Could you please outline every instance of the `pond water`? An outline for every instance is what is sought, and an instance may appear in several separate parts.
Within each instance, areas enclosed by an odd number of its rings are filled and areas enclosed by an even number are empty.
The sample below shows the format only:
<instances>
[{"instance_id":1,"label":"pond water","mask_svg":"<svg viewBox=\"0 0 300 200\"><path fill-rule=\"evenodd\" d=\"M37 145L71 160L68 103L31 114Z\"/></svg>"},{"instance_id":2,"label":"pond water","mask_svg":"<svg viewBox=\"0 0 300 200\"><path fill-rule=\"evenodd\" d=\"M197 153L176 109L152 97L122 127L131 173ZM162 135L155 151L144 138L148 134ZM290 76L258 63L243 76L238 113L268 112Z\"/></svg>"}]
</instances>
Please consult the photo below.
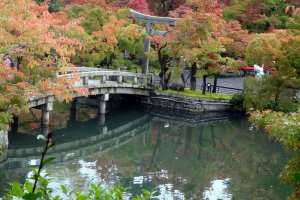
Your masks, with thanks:
<instances>
[{"instance_id":1,"label":"pond water","mask_svg":"<svg viewBox=\"0 0 300 200\"><path fill-rule=\"evenodd\" d=\"M126 106L106 114L105 118L97 115L97 108L83 106L78 108L76 112L69 112L70 105L66 104L55 105L57 109L52 115L50 128L54 133L57 144L48 155L57 157L55 161L45 168L53 180L52 186L66 185L79 191L85 191L91 183L101 183L105 186L120 185L131 188L124 193L125 199L129 199L133 196L140 193L142 188L150 190L156 187L158 191L158 198L167 200L188 199L222 200L237 199L249 200L256 199L285 199L291 190L280 183L279 174L288 159L282 148L263 132L249 129L249 125L243 116L232 116L227 113L215 113L203 116L196 115L192 116L174 114L170 112L146 111L136 106ZM6 162L0 165L0 196L4 195L4 190L9 186L5 183L15 181L24 181L29 175L30 168L36 166L39 160L42 142L36 139L36 132L30 131L33 125L28 123L28 118L36 118L40 114L31 113L32 116L20 120L19 132L28 132L26 133L9 133L9 157Z\"/></svg>"}]
</instances>

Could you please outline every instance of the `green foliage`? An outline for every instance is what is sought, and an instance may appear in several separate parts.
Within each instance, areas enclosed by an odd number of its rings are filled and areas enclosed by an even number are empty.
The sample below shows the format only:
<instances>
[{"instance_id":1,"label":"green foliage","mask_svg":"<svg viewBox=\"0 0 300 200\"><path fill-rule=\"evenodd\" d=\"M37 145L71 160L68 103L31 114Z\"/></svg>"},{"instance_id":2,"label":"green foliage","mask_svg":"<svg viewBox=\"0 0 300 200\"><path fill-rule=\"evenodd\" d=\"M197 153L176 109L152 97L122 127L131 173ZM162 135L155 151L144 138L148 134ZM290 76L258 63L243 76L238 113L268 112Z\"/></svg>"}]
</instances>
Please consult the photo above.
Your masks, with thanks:
<instances>
[{"instance_id":1,"label":"green foliage","mask_svg":"<svg viewBox=\"0 0 300 200\"><path fill-rule=\"evenodd\" d=\"M230 101L231 103L238 106L242 106L243 104L244 98L244 94L242 93L237 93L239 94L234 94Z\"/></svg>"},{"instance_id":2,"label":"green foliage","mask_svg":"<svg viewBox=\"0 0 300 200\"><path fill-rule=\"evenodd\" d=\"M289 28L292 33L296 35L297 33L299 36L300 32L300 14L296 15L288 19L287 24L287 28Z\"/></svg>"},{"instance_id":3,"label":"green foliage","mask_svg":"<svg viewBox=\"0 0 300 200\"><path fill-rule=\"evenodd\" d=\"M49 186L51 179L46 179L47 174L44 176L39 176L39 185L37 188L36 192L32 192L33 185L32 181L28 180L23 184L16 182L10 183L11 187L6 193L2 200L22 199L31 200L46 200L50 199L57 200L69 199L84 200L123 200L122 193L126 190L122 187L115 187L111 189L106 189L101 184L91 184L89 191L80 193L70 189L66 186L62 185L60 189L55 190ZM141 199L146 200L153 196L148 190L146 195L138 196L133 199ZM54 192L58 192L61 191L65 196L53 195ZM36 174L36 169L32 171ZM155 198L150 198L153 199Z\"/></svg>"},{"instance_id":4,"label":"green foliage","mask_svg":"<svg viewBox=\"0 0 300 200\"><path fill-rule=\"evenodd\" d=\"M6 195L3 198L3 200L21 199L30 200L50 200L48 199L57 200L71 199L82 200L123 200L122 193L127 190L122 187L114 187L110 189L104 188L101 183L97 184L91 183L90 188L87 192L77 192L64 185L60 185L60 189L54 189L48 186L50 185L52 179L48 179L49 174L42 176L37 174L37 170L32 169L33 174L34 174L32 179L34 179L34 176L38 176L39 184L36 191L32 192L34 186L31 180L27 179L24 184L16 182L10 183L11 188L6 191ZM142 189L142 194L137 196L132 199L135 200L156 200L157 189L155 188L151 191L147 191L149 190ZM57 193L60 192L65 196L54 195L53 193Z\"/></svg>"},{"instance_id":5,"label":"green foliage","mask_svg":"<svg viewBox=\"0 0 300 200\"><path fill-rule=\"evenodd\" d=\"M48 1L48 3L49 9L48 7L49 12L57 12L61 10L59 9L62 9L65 4L66 3L55 1ZM43 3L46 1L44 0L34 0L39 4Z\"/></svg>"},{"instance_id":6,"label":"green foliage","mask_svg":"<svg viewBox=\"0 0 300 200\"><path fill-rule=\"evenodd\" d=\"M182 83L181 76L181 74L182 68L179 67L175 65L176 66L173 66L170 70L170 71L172 74L171 78L170 79L170 83Z\"/></svg>"},{"instance_id":7,"label":"green foliage","mask_svg":"<svg viewBox=\"0 0 300 200\"><path fill-rule=\"evenodd\" d=\"M277 109L276 110L287 112L295 112L300 109L300 105L298 101L295 98L295 92L293 89L289 88L283 87L278 95L277 101L275 102L274 103Z\"/></svg>"},{"instance_id":8,"label":"green foliage","mask_svg":"<svg viewBox=\"0 0 300 200\"><path fill-rule=\"evenodd\" d=\"M246 12L246 7L247 5L245 1L243 2L233 3L233 1L232 0L230 6L225 7L222 11L222 15L223 19L227 20L228 21L233 20L237 20L239 16Z\"/></svg>"},{"instance_id":9,"label":"green foliage","mask_svg":"<svg viewBox=\"0 0 300 200\"><path fill-rule=\"evenodd\" d=\"M128 18L129 9L120 9L116 12L113 13L96 5L90 4L86 4L84 5L76 5L66 8L66 11L71 19L83 18L82 26L84 27L85 33L79 36L86 47L78 51L74 57L72 57L72 61L75 65L92 67L99 66L110 68L126 67L131 68L137 60L141 59L143 55L142 47L143 45L143 34L137 35L132 34L134 28L136 32L138 27L132 24L132 19ZM130 56L125 57L125 51ZM113 21L112 16L117 18Z\"/></svg>"},{"instance_id":10,"label":"green foliage","mask_svg":"<svg viewBox=\"0 0 300 200\"><path fill-rule=\"evenodd\" d=\"M48 7L49 12L57 12L61 10L65 4L61 2L50 2L48 3L49 9Z\"/></svg>"},{"instance_id":11,"label":"green foliage","mask_svg":"<svg viewBox=\"0 0 300 200\"><path fill-rule=\"evenodd\" d=\"M249 29L249 31L257 33L261 33L265 32L270 28L286 28L286 24L288 17L286 16L284 11L288 4L286 1L278 0L231 0L228 6L223 9L222 14L223 19L228 21L233 20L238 20L242 25L244 29Z\"/></svg>"},{"instance_id":12,"label":"green foliage","mask_svg":"<svg viewBox=\"0 0 300 200\"><path fill-rule=\"evenodd\" d=\"M54 160L55 160L55 157L51 157L44 159L48 149L55 145L55 140L52 139L54 133L49 132L46 137L43 135L38 135L37 138L45 141L45 145L44 149L42 153L41 160L38 169L32 169L32 176L26 180L24 184L16 182L10 183L11 188L6 191L6 194L3 198L3 200L14 200L18 199L31 200L62 200L67 199L74 200L72 199L81 200L123 200L122 193L126 190L122 187L114 187L111 189L109 189L102 187L101 183L97 184L91 183L90 188L87 192L80 193L68 188L67 186L63 185L60 186L60 190L65 196L54 195L55 192L60 192L48 186L52 180L48 178L49 174L45 173L44 175L41 175L43 168ZM156 199L155 194L157 193L157 189L154 188L151 192L142 188L143 195L138 195L132 200L147 200Z\"/></svg>"},{"instance_id":13,"label":"green foliage","mask_svg":"<svg viewBox=\"0 0 300 200\"><path fill-rule=\"evenodd\" d=\"M155 188L151 191L149 191L145 189L142 189L142 194L140 195L138 195L131 200L158 200L158 198L156 198L156 194L158 193L157 188Z\"/></svg>"},{"instance_id":14,"label":"green foliage","mask_svg":"<svg viewBox=\"0 0 300 200\"><path fill-rule=\"evenodd\" d=\"M299 105L295 98L295 93L300 87L300 64L299 53L300 43L299 32L297 32L297 26L292 26L291 30L270 34L262 34L254 36L247 47L246 56L247 63L251 65L256 63L260 65L264 64L268 67L274 67L278 68L278 71L273 73L273 76L269 77L264 77L262 81L258 82L254 80L246 80L245 84L246 90L244 106L248 109L252 108L261 110L266 109L273 109L278 111L291 112L299 110Z\"/></svg>"},{"instance_id":15,"label":"green foliage","mask_svg":"<svg viewBox=\"0 0 300 200\"><path fill-rule=\"evenodd\" d=\"M9 113L0 111L0 123L1 121L0 126L0 130L7 130L8 128L8 123L9 125L12 121L12 115Z\"/></svg>"},{"instance_id":16,"label":"green foliage","mask_svg":"<svg viewBox=\"0 0 300 200\"><path fill-rule=\"evenodd\" d=\"M261 17L257 19L252 21L252 22L247 21L242 24L243 28L250 30L252 31L250 32L260 33L264 33L270 26L270 22L268 17L266 16L261 16Z\"/></svg>"},{"instance_id":17,"label":"green foliage","mask_svg":"<svg viewBox=\"0 0 300 200\"><path fill-rule=\"evenodd\" d=\"M249 121L253 123L254 126L259 127L265 127L265 130L283 144L286 149L290 151L298 150L300 148L299 137L298 137L300 133L299 131L300 113L292 113L286 114L282 112L274 112L270 110L265 110L267 111L258 111L252 112L250 116Z\"/></svg>"},{"instance_id":18,"label":"green foliage","mask_svg":"<svg viewBox=\"0 0 300 200\"><path fill-rule=\"evenodd\" d=\"M255 35L251 41L249 43L246 50L246 62L250 65L257 64L261 66L263 64L269 66L273 65L272 61L274 61L276 57L279 53L279 51L281 47L281 43L278 39L275 34L258 34L260 35Z\"/></svg>"},{"instance_id":19,"label":"green foliage","mask_svg":"<svg viewBox=\"0 0 300 200\"><path fill-rule=\"evenodd\" d=\"M300 41L299 37L297 38L292 38L287 41L288 42L283 42L282 47L282 57L281 55L278 59L278 64L281 66L280 71L284 76L288 76L291 78L298 78L299 80L300 74L300 58L299 53L300 45ZM296 86L300 87L300 83Z\"/></svg>"},{"instance_id":20,"label":"green foliage","mask_svg":"<svg viewBox=\"0 0 300 200\"><path fill-rule=\"evenodd\" d=\"M262 110L267 108L269 103L273 101L274 101L273 95L269 94L270 90L269 86L273 86L271 85L266 85L265 82L265 78L262 82L258 81L253 77L247 77L244 81L244 91L245 89L244 96L244 100L243 107L247 110L255 109L259 109ZM274 89L273 87L272 92Z\"/></svg>"},{"instance_id":21,"label":"green foliage","mask_svg":"<svg viewBox=\"0 0 300 200\"><path fill-rule=\"evenodd\" d=\"M295 94L290 88L285 85L284 81L275 76L269 77L264 77L260 82L253 77L249 77L244 80L244 100L243 107L247 110L260 110L271 109L279 111L291 112L299 109L299 104L294 98Z\"/></svg>"},{"instance_id":22,"label":"green foliage","mask_svg":"<svg viewBox=\"0 0 300 200\"><path fill-rule=\"evenodd\" d=\"M101 8L101 7L91 4L86 4L82 5L74 5L66 8L63 10L67 13L71 20L72 19L76 19L81 17L85 19L82 23L82 25L87 33L90 35L95 31L101 30L102 27L106 24L107 24L108 20L109 13Z\"/></svg>"}]
</instances>

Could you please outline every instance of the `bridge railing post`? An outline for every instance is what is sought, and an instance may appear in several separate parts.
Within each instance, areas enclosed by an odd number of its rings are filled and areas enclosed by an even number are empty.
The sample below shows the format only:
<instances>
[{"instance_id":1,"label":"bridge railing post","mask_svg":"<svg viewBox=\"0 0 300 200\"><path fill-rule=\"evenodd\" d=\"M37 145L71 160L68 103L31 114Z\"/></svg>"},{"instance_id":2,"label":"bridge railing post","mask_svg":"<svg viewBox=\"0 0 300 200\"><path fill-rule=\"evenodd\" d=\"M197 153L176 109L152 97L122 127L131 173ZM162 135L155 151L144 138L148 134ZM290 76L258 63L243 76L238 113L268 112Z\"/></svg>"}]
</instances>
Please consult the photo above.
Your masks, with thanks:
<instances>
[{"instance_id":1,"label":"bridge railing post","mask_svg":"<svg viewBox=\"0 0 300 200\"><path fill-rule=\"evenodd\" d=\"M147 77L148 76L144 75L142 77L142 84L146 86L148 81L147 82Z\"/></svg>"},{"instance_id":2,"label":"bridge railing post","mask_svg":"<svg viewBox=\"0 0 300 200\"><path fill-rule=\"evenodd\" d=\"M89 77L87 76L83 77L82 78L83 85L88 85L88 83Z\"/></svg>"},{"instance_id":3,"label":"bridge railing post","mask_svg":"<svg viewBox=\"0 0 300 200\"><path fill-rule=\"evenodd\" d=\"M137 84L138 82L138 78L139 77L135 76L133 78L133 84Z\"/></svg>"},{"instance_id":4,"label":"bridge railing post","mask_svg":"<svg viewBox=\"0 0 300 200\"><path fill-rule=\"evenodd\" d=\"M152 84L152 75L150 73L147 77L147 85L151 86Z\"/></svg>"},{"instance_id":5,"label":"bridge railing post","mask_svg":"<svg viewBox=\"0 0 300 200\"><path fill-rule=\"evenodd\" d=\"M117 82L120 83L124 82L123 81L123 76L121 75L120 74L117 78Z\"/></svg>"},{"instance_id":6,"label":"bridge railing post","mask_svg":"<svg viewBox=\"0 0 300 200\"><path fill-rule=\"evenodd\" d=\"M104 84L106 83L106 79L107 79L106 75L103 75L101 78L101 83Z\"/></svg>"}]
</instances>

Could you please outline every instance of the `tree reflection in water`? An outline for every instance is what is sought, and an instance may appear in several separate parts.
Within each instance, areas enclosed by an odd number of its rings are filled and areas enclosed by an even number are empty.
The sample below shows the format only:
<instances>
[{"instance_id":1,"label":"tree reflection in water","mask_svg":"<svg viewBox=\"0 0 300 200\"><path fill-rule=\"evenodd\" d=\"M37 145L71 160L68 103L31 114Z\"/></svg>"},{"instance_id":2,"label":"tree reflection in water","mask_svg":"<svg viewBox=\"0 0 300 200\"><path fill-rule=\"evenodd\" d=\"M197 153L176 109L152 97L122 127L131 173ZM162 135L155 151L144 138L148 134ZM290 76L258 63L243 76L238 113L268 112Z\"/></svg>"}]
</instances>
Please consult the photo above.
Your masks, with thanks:
<instances>
[{"instance_id":1,"label":"tree reflection in water","mask_svg":"<svg viewBox=\"0 0 300 200\"><path fill-rule=\"evenodd\" d=\"M278 176L288 158L281 148L268 139L264 133L249 131L249 126L245 119L223 117L218 120L201 120L177 118L172 115L167 117L150 115L144 111L134 108L127 107L116 112L107 113L105 123L99 124L99 120L95 118L95 112L89 115L90 109L85 112L76 113L76 117L69 114L69 119L59 118L59 113L54 114L57 119L65 122L55 123L53 129L59 142L58 147L53 154L59 155L58 162L49 166L47 171L52 177L56 186L60 184L67 184L81 191L86 189L88 184L92 182L101 182L108 187L115 184L119 184L132 188L124 194L128 199L138 193L143 188L150 190L158 186L160 199L212 199L216 198L227 199L285 199L289 193L288 189L280 184ZM12 133L10 145L13 149L38 147L34 140L28 136L16 136ZM1 171L0 175L7 174L20 170L25 175L29 169L13 167L9 164L0 166ZM18 177L3 177L7 181L18 180ZM24 153L24 157L28 160L32 155L28 156ZM105 126L106 132L100 132ZM63 116L67 116L64 110Z\"/></svg>"}]
</instances>

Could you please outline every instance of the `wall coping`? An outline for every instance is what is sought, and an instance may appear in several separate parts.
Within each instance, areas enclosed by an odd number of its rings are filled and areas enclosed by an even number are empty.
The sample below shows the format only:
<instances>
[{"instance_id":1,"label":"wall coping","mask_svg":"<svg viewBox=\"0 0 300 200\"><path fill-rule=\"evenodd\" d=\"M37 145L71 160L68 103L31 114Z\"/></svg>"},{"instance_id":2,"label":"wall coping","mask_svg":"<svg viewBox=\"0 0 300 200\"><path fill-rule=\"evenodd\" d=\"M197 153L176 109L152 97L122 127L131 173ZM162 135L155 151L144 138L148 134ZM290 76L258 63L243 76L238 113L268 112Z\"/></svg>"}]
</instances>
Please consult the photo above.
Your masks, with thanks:
<instances>
[{"instance_id":1,"label":"wall coping","mask_svg":"<svg viewBox=\"0 0 300 200\"><path fill-rule=\"evenodd\" d=\"M177 98L193 101L203 102L207 102L224 103L229 103L231 104L230 100L222 99L203 98L199 97L195 97L187 96L179 94L171 93L159 92L155 92L155 94L150 96L150 98L161 97L168 97Z\"/></svg>"}]
</instances>

